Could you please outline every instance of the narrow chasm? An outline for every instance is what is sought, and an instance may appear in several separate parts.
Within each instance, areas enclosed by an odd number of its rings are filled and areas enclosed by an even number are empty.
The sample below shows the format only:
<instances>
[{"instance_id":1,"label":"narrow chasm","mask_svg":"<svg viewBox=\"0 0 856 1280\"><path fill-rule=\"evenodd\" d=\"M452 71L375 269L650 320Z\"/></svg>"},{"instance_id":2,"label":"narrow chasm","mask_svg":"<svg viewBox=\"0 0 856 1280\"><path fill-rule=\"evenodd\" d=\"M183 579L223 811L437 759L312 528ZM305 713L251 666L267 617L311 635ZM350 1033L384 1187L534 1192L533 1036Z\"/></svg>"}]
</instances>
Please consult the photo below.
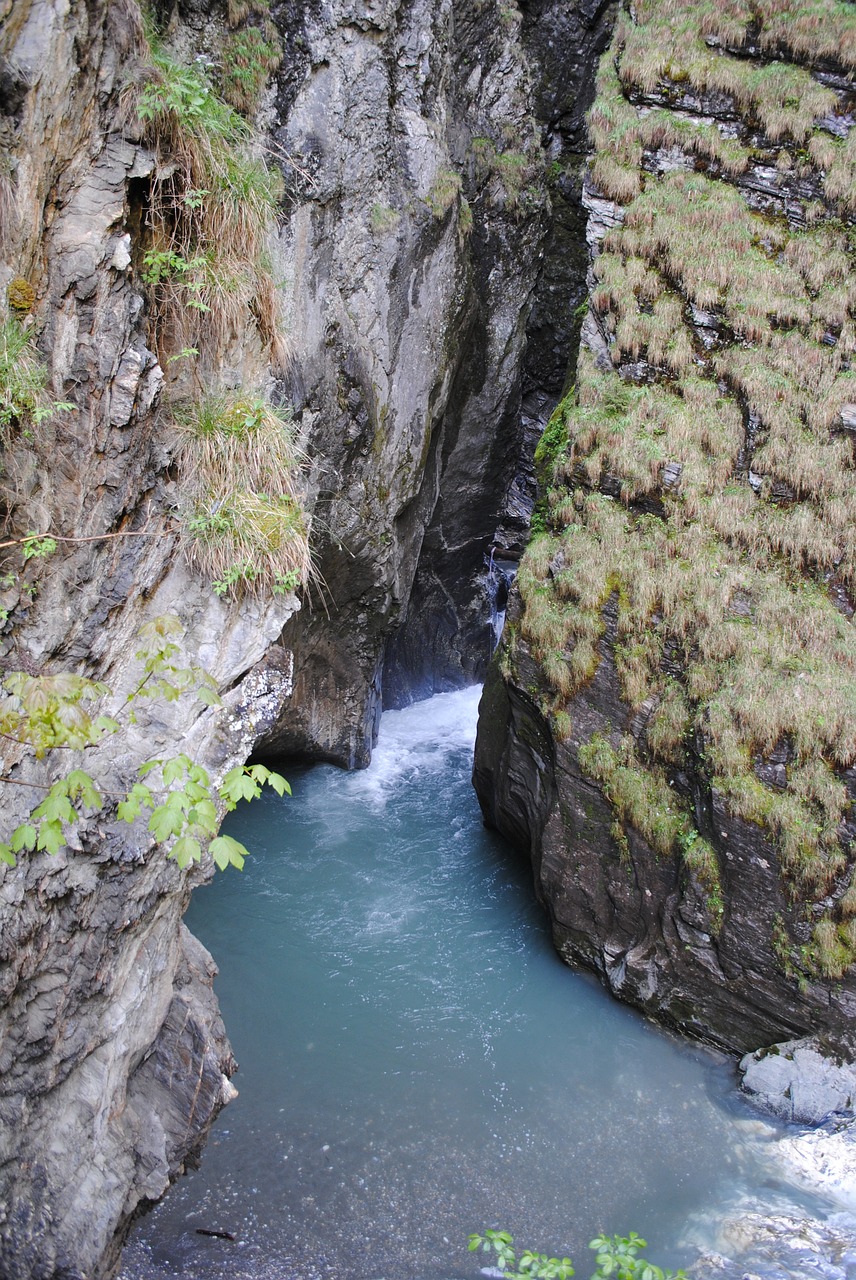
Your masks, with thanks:
<instances>
[{"instance_id":1,"label":"narrow chasm","mask_svg":"<svg viewBox=\"0 0 856 1280\"><path fill-rule=\"evenodd\" d=\"M593 100L597 61L608 41L615 14L613 4L527 4L517 34L524 54L529 107L538 129L540 164L535 166L504 132L499 143L493 117L489 136L472 138L466 194L474 214L471 258L476 306L449 406L437 503L425 532L410 598L386 646L383 668L383 707L400 707L415 699L483 679L498 638L497 619L529 534L536 493L534 451L552 412L573 377L588 267L582 185L587 146L584 115ZM484 24L459 17L454 108L464 116L467 89L484 40ZM496 316L521 302L518 330L497 357ZM525 258L531 266L522 283L516 273Z\"/></svg>"},{"instance_id":2,"label":"narrow chasm","mask_svg":"<svg viewBox=\"0 0 856 1280\"><path fill-rule=\"evenodd\" d=\"M413 1280L477 1274L467 1234L506 1226L522 1245L573 1252L578 1272L593 1232L646 1232L663 1267L695 1261L699 1280L820 1273L841 1280L856 1254L854 1183L856 542L853 4L846 0L330 0L0 0L0 801L0 1280ZM733 1093L735 1054L764 1119Z\"/></svg>"}]
</instances>

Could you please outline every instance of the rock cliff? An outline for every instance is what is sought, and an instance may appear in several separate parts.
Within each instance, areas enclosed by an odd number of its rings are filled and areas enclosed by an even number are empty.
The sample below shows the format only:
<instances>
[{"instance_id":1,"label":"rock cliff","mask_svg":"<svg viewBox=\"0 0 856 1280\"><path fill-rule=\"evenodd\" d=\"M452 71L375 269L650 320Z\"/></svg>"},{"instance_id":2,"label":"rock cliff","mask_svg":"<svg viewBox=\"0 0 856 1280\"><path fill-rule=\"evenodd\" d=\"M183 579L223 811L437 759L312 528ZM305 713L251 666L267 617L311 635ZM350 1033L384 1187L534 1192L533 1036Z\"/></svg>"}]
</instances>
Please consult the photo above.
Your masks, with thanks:
<instances>
[{"instance_id":1,"label":"rock cliff","mask_svg":"<svg viewBox=\"0 0 856 1280\"><path fill-rule=\"evenodd\" d=\"M536 454L543 486L534 539L521 566L503 649L485 687L474 776L486 819L528 851L561 955L595 969L612 991L672 1026L734 1051L853 1024L856 1000L852 834L854 785L853 349L853 9L830 2L818 15L765 2L713 10L688 3L636 4L621 13L588 121L595 149L586 188L591 272L576 384L551 421Z\"/></svg>"}]
</instances>

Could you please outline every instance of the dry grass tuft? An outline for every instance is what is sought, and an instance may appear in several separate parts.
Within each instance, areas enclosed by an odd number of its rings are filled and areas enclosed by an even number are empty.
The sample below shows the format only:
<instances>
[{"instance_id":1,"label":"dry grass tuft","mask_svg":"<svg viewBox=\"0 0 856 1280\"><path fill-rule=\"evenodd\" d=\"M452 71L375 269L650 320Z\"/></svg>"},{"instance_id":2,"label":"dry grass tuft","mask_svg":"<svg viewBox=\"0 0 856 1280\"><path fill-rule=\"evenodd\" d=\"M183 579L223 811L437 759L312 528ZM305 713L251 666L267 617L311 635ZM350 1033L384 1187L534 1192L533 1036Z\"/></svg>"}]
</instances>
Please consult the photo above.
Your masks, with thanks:
<instances>
[{"instance_id":1,"label":"dry grass tuft","mask_svg":"<svg viewBox=\"0 0 856 1280\"><path fill-rule=\"evenodd\" d=\"M179 441L176 457L182 477L182 490L186 503L184 518L185 547L190 561L214 581L215 590L256 595L288 590L311 580L312 572L308 542L308 521L302 505L302 460L289 419L258 397L233 394L213 397L178 410L174 416Z\"/></svg>"}]
</instances>

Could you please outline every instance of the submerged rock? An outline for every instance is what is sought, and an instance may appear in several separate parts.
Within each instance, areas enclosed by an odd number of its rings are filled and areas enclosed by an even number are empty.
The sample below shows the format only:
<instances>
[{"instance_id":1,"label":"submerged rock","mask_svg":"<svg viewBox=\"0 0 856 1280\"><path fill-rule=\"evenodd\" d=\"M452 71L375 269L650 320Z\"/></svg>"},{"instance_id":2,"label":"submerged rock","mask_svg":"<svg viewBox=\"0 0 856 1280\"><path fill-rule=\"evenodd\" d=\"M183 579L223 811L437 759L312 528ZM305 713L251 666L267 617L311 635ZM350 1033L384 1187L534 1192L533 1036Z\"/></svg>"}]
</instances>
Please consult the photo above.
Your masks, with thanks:
<instances>
[{"instance_id":1,"label":"submerged rock","mask_svg":"<svg viewBox=\"0 0 856 1280\"><path fill-rule=\"evenodd\" d=\"M852 1122L840 1127L824 1128L782 1139L777 1148L777 1153L787 1179L802 1189L829 1197L834 1202L851 1211L856 1211L856 1123Z\"/></svg>"}]
</instances>

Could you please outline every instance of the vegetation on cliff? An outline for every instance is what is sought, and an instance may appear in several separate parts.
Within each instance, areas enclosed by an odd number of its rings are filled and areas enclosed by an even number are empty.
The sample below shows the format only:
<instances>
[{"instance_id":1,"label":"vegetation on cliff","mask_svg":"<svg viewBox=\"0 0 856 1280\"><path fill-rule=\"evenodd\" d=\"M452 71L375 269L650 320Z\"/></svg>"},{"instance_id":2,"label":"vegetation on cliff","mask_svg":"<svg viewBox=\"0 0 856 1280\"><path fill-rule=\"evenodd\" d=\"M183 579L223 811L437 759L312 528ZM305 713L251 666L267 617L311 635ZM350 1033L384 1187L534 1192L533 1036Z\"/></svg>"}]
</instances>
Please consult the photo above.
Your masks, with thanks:
<instances>
[{"instance_id":1,"label":"vegetation on cliff","mask_svg":"<svg viewBox=\"0 0 856 1280\"><path fill-rule=\"evenodd\" d=\"M253 150L250 128L229 102L250 113L276 60L267 4L231 7L223 49L224 101L201 66L177 58L132 5L126 10L136 57L122 91L120 118L132 136L141 138L153 161L132 255L150 304L148 337L171 378L157 422L168 434L181 492L178 510L166 508L159 527L106 532L102 538L181 537L190 564L208 576L217 595L268 597L292 592L311 576L307 519L301 499L302 461L289 416L255 388L217 392L224 353L254 333L273 366L283 360L284 342L267 248L278 210L279 177ZM183 628L175 617L157 617L144 625L139 642L140 683L123 699L101 682L76 673L7 672L0 683L0 735L17 746L0 782L46 793L11 831L0 832L0 862L14 866L19 852L56 852L70 842L78 844L88 821L103 810L130 824L148 818L147 833L184 868L208 850L219 867L242 864L246 849L217 831L222 814L269 783L282 793L286 781L260 766L232 768L216 786L202 767L183 755L145 762L128 791L105 791L84 768L86 757L134 723L137 699L154 695L169 703L193 691L208 705L220 704L213 682L201 668L177 666ZM0 447L42 449L38 428L54 413L79 407L50 397L50 372L36 345L45 317L35 318L36 290L18 276L7 287L9 315L0 328ZM23 587L21 567L100 536L63 536L54 529L15 531L21 499L8 467L0 491L8 509L3 587L19 587L15 604L0 613L0 625L14 627L16 605L27 605L38 590L35 580ZM13 764L44 760L41 771L18 777ZM258 51L259 20L270 47Z\"/></svg>"},{"instance_id":2,"label":"vegetation on cliff","mask_svg":"<svg viewBox=\"0 0 856 1280\"><path fill-rule=\"evenodd\" d=\"M543 670L542 703L567 737L575 696L600 663L608 602L618 613L611 649L634 731L582 745L579 763L601 784L616 813L616 837L629 823L660 853L680 851L707 890L713 932L722 920L714 834L673 783L689 764L735 815L763 826L775 843L801 947L781 932L777 944L784 963L828 977L839 977L856 956L856 897L846 824L854 799L846 774L856 761L856 637L851 619L856 592L856 468L853 443L856 282L852 225L854 142L847 77L856 64L856 27L851 6L830 0L671 1L639 4L621 13L611 49L604 55L589 123L596 150L591 172L593 201L613 200L594 262L590 309L575 388L559 406L540 454L548 489L542 527L520 567L521 616L508 653L525 640Z\"/></svg>"},{"instance_id":3,"label":"vegetation on cliff","mask_svg":"<svg viewBox=\"0 0 856 1280\"><path fill-rule=\"evenodd\" d=\"M86 820L109 806L119 821L131 824L145 818L152 842L163 846L181 869L200 861L207 851L221 871L231 864L241 870L248 849L230 836L217 834L222 813L232 811L240 800L257 798L265 784L281 795L291 789L285 779L261 765L234 766L215 787L205 769L184 754L148 760L139 768L136 782L125 792L104 791L84 768L87 751L100 747L136 720L135 704L145 697L170 701L193 694L209 707L221 705L212 678L199 666L184 668L177 665L182 628L177 619L162 616L145 625L139 637L140 678L134 689L118 704L107 685L70 673L35 677L24 672L11 672L0 681L0 736L45 763L48 778L58 758L75 764L53 781L33 782L3 775L0 781L9 786L30 788L47 793L0 844L0 863L15 867L19 852L44 852L53 855L85 833Z\"/></svg>"}]
</instances>

